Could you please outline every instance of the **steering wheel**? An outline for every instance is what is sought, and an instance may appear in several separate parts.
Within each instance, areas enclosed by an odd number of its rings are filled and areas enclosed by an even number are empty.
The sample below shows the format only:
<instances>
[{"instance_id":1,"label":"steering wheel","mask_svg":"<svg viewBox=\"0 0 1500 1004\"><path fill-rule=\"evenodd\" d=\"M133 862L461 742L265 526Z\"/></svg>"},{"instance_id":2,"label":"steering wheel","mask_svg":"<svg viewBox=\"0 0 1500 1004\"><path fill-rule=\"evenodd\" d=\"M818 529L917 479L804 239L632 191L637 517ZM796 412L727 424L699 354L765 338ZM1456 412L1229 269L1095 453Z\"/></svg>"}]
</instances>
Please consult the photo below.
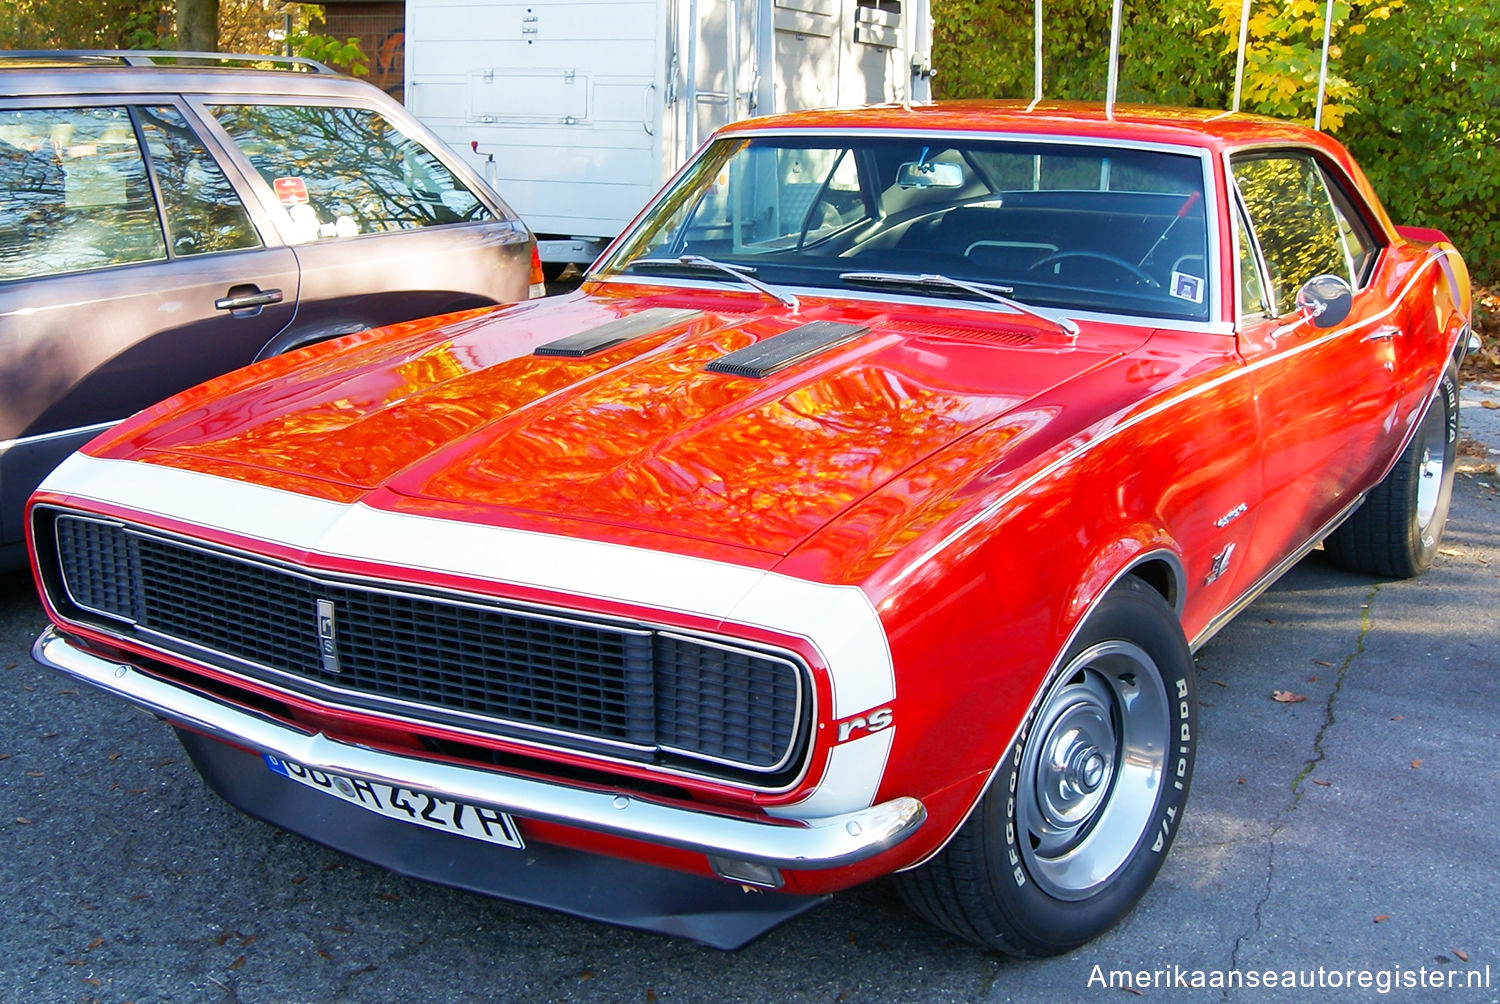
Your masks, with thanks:
<instances>
[{"instance_id":1,"label":"steering wheel","mask_svg":"<svg viewBox=\"0 0 1500 1004\"><path fill-rule=\"evenodd\" d=\"M1139 281L1152 288L1160 288L1160 283L1148 273L1136 265L1124 259L1106 253L1090 250L1068 250L1048 254L1030 265L1027 271L1034 271L1047 265L1074 258L1084 258L1102 261L1120 268Z\"/></svg>"}]
</instances>

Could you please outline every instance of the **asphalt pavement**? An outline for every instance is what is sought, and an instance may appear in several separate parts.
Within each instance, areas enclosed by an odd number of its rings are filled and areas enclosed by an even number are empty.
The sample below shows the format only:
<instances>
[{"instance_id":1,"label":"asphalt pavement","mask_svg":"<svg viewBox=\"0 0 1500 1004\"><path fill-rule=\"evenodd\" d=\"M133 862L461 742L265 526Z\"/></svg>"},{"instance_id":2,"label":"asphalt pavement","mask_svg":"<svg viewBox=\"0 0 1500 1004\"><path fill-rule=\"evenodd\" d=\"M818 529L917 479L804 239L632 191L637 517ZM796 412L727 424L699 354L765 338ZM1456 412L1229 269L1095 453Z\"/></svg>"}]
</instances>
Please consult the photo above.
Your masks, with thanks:
<instances>
[{"instance_id":1,"label":"asphalt pavement","mask_svg":"<svg viewBox=\"0 0 1500 1004\"><path fill-rule=\"evenodd\" d=\"M1469 437L1446 537L1435 568L1414 581L1382 581L1335 571L1314 552L1199 653L1202 734L1192 795L1177 845L1142 905L1111 933L1070 955L1042 961L1012 961L963 944L907 915L882 884L851 891L731 954L421 884L376 869L238 814L205 790L166 726L31 662L28 648L44 621L26 578L0 577L0 1002L195 1002L624 1001L1034 1001L1075 1000L1500 1001L1500 481L1500 407L1500 385L1467 387L1462 410Z\"/></svg>"}]
</instances>

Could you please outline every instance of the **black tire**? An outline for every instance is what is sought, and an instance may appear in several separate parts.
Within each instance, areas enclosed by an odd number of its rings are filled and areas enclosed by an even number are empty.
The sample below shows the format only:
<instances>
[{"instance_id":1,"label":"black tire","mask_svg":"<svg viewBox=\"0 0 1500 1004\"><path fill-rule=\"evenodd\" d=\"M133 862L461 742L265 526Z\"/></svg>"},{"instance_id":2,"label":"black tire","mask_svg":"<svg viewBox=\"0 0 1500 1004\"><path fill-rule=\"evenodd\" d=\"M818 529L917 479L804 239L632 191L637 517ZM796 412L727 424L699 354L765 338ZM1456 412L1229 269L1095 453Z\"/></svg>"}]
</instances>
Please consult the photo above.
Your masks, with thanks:
<instances>
[{"instance_id":1,"label":"black tire","mask_svg":"<svg viewBox=\"0 0 1500 1004\"><path fill-rule=\"evenodd\" d=\"M929 922L979 944L1018 956L1044 956L1070 951L1106 931L1132 909L1153 881L1180 827L1192 773L1197 731L1194 663L1174 612L1158 593L1138 579L1127 577L1102 600L1078 635L975 809L942 852L919 868L896 876L898 890L908 905Z\"/></svg>"},{"instance_id":2,"label":"black tire","mask_svg":"<svg viewBox=\"0 0 1500 1004\"><path fill-rule=\"evenodd\" d=\"M1371 490L1359 508L1324 541L1324 550L1332 562L1347 570L1388 578L1411 578L1429 567L1438 549L1451 501L1459 427L1458 373L1450 364L1415 435L1384 479Z\"/></svg>"}]
</instances>

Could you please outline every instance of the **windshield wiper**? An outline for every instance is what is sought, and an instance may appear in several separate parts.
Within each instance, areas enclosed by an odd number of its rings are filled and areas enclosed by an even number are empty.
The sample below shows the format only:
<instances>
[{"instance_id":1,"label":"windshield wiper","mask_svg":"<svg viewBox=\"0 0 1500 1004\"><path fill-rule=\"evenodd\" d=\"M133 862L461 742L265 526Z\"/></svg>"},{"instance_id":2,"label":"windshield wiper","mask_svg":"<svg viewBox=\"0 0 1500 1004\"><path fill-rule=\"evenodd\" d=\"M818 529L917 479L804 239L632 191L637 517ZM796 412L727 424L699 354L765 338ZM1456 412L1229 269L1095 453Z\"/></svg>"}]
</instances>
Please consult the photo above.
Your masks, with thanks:
<instances>
[{"instance_id":1,"label":"windshield wiper","mask_svg":"<svg viewBox=\"0 0 1500 1004\"><path fill-rule=\"evenodd\" d=\"M1011 288L984 283L971 282L937 274L919 274L872 272L847 272L840 274L840 280L853 284L930 287L961 290L989 300L1056 326L1071 338L1076 338L1080 329L1071 319L1026 304L1007 295Z\"/></svg>"},{"instance_id":2,"label":"windshield wiper","mask_svg":"<svg viewBox=\"0 0 1500 1004\"><path fill-rule=\"evenodd\" d=\"M626 263L625 268L643 267L667 271L685 269L714 271L730 276L787 306L795 313L800 309L800 301L792 294L779 291L753 276L754 268L725 263L700 255L689 254L674 258L638 258Z\"/></svg>"}]
</instances>

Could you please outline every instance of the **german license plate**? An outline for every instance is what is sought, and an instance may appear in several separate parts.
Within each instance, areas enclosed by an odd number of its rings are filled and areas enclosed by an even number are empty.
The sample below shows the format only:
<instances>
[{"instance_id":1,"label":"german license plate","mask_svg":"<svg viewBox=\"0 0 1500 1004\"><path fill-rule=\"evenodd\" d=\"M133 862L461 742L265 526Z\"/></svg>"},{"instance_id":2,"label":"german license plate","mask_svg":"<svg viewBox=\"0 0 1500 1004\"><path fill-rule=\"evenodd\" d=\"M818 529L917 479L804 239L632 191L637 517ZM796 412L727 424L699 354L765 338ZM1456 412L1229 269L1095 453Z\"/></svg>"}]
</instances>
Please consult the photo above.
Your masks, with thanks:
<instances>
[{"instance_id":1,"label":"german license plate","mask_svg":"<svg viewBox=\"0 0 1500 1004\"><path fill-rule=\"evenodd\" d=\"M380 815L432 829L513 848L523 848L524 844L511 816L496 809L440 797L422 791L325 772L270 754L261 754L269 769L285 778L338 798Z\"/></svg>"}]
</instances>

